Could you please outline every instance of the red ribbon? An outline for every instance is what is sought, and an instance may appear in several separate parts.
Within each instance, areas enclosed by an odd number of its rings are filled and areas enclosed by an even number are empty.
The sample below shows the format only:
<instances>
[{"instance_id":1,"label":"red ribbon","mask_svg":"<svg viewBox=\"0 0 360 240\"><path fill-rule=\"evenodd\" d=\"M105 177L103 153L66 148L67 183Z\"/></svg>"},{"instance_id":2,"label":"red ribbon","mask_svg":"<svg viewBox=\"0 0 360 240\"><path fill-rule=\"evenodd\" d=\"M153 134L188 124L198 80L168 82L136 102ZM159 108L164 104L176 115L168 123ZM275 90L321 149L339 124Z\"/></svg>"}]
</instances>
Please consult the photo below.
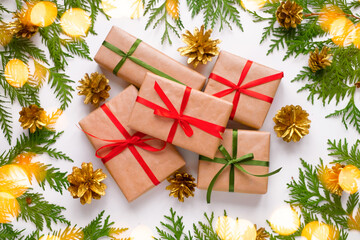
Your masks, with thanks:
<instances>
[{"instance_id":1,"label":"red ribbon","mask_svg":"<svg viewBox=\"0 0 360 240\"><path fill-rule=\"evenodd\" d=\"M175 120L170 130L167 140L167 142L172 143L177 129L177 126L180 125L186 135L190 138L193 134L193 131L190 125L192 125L218 138L222 139L221 135L220 133L224 132L225 128L221 126L199 119L183 114L188 102L191 91L192 88L186 87L183 97L179 113L161 88L157 82L155 82L154 88L157 93L168 109L166 109L143 98L138 96L137 101L138 102L154 110L154 114L163 117L173 119Z\"/></svg>"},{"instance_id":2,"label":"red ribbon","mask_svg":"<svg viewBox=\"0 0 360 240\"><path fill-rule=\"evenodd\" d=\"M220 98L230 94L235 91L235 96L233 100L233 108L230 116L230 120L234 118L239 101L241 93L261 100L272 104L273 98L257 92L247 89L249 88L267 83L273 81L283 78L283 72L272 75L255 80L245 84L241 85L245 79L248 73L253 62L248 60L245 66L242 71L239 81L237 85L230 81L224 78L213 73L210 74L209 78L219 82L231 88L219 92L213 95Z\"/></svg>"},{"instance_id":3,"label":"red ribbon","mask_svg":"<svg viewBox=\"0 0 360 240\"><path fill-rule=\"evenodd\" d=\"M92 137L106 142L110 142L112 144L105 145L99 148L96 152L96 157L101 158L104 164L122 152L127 148L129 149L140 165L143 169L154 185L158 185L160 182L153 173L140 154L136 148L138 147L151 152L157 152L162 150L165 148L166 144L160 149L150 146L145 141L156 140L158 139L152 138L142 139L147 135L138 131L134 135L130 135L119 121L105 104L101 106L101 108L125 138L126 139L120 140L112 140L102 139L95 136L86 132L85 133ZM110 149L110 152L104 156L101 155L100 152L106 149Z\"/></svg>"}]
</instances>

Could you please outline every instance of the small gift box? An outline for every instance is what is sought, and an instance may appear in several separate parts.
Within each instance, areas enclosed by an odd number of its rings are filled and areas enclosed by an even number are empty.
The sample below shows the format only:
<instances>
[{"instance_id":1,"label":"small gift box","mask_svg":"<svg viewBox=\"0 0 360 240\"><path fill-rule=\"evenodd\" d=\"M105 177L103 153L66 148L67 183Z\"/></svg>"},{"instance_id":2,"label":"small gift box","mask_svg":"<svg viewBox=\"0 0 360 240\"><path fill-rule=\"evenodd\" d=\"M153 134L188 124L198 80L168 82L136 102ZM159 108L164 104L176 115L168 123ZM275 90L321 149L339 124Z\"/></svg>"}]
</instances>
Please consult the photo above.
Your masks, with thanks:
<instances>
[{"instance_id":1,"label":"small gift box","mask_svg":"<svg viewBox=\"0 0 360 240\"><path fill-rule=\"evenodd\" d=\"M185 165L185 162L174 146L167 144L163 141L149 137L142 133L130 129L127 125L130 114L137 97L138 92L136 88L131 85L110 101L94 111L79 122L80 126L86 134L94 148L97 149L96 156L101 158L106 167L114 179L129 202L132 201L165 179L174 172Z\"/></svg>"},{"instance_id":2,"label":"small gift box","mask_svg":"<svg viewBox=\"0 0 360 240\"><path fill-rule=\"evenodd\" d=\"M268 177L282 170L280 169L273 172L269 173L270 132L266 132L242 130L236 130L226 129L223 138L221 145L216 153L215 158L211 158L200 156L198 172L198 188L203 189L208 189L207 198L208 203L210 202L211 190L259 194L263 194L267 193Z\"/></svg>"},{"instance_id":3,"label":"small gift box","mask_svg":"<svg viewBox=\"0 0 360 240\"><path fill-rule=\"evenodd\" d=\"M270 68L235 55L225 51L221 51L211 74L210 74L208 83L205 89L205 93L218 97L233 103L233 109L229 118L258 130L262 126L271 105L281 79L284 73Z\"/></svg>"},{"instance_id":4,"label":"small gift box","mask_svg":"<svg viewBox=\"0 0 360 240\"><path fill-rule=\"evenodd\" d=\"M140 89L139 94L129 121L129 127L189 150L209 157L214 157L226 126L232 108L232 104L228 102L182 85L167 80L154 74L148 73Z\"/></svg>"},{"instance_id":5,"label":"small gift box","mask_svg":"<svg viewBox=\"0 0 360 240\"><path fill-rule=\"evenodd\" d=\"M117 27L113 26L102 45L98 51L94 59L101 66L130 83L140 88L147 72L151 72L155 74L176 82L184 84L198 90L202 89L206 81L206 77L169 57L121 29Z\"/></svg>"}]
</instances>

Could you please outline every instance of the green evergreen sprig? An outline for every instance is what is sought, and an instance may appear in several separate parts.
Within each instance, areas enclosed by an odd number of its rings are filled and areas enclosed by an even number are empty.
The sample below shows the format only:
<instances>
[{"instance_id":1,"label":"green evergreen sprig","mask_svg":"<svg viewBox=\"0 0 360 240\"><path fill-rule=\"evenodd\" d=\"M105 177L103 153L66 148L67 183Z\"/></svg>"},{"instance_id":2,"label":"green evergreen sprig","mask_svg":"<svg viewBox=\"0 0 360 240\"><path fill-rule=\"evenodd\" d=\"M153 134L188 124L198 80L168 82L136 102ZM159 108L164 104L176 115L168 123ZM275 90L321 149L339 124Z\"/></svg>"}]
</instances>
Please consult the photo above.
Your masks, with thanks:
<instances>
[{"instance_id":1,"label":"green evergreen sprig","mask_svg":"<svg viewBox=\"0 0 360 240\"><path fill-rule=\"evenodd\" d=\"M13 103L17 100L21 106L26 107L32 104L41 105L38 97L39 89L26 84L22 87L17 89L9 85L5 80L4 71L5 65L12 59L16 58L28 63L31 58L38 60L49 66L54 65L49 70L49 81L54 92L60 103L60 107L63 111L67 108L72 98L73 89L72 85L74 81L70 80L68 76L62 72L68 64L68 59L78 56L87 60L91 60L89 47L84 39L79 38L75 39L67 37L62 31L59 20L63 13L70 8L81 8L88 12L91 18L91 26L89 32L91 34L96 34L94 30L94 24L99 13L103 13L108 18L100 6L102 0L91 0L87 1L81 0L64 0L63 4L55 0L53 0L58 9L58 15L56 21L48 27L39 28L39 33L42 42L47 48L47 52L35 45L31 39L26 39L14 37L8 45L4 46L4 49L0 53L1 64L0 69L0 85L4 91L4 97L8 98ZM9 119L9 111L4 111L10 104L5 104L0 110L1 129L9 144L11 144L12 131L9 127L9 122L5 119ZM17 9L12 11L2 4L0 6L0 20L3 19L3 15L8 14L8 15L20 10L25 3L21 0L16 0ZM48 52L51 62L46 56Z\"/></svg>"},{"instance_id":2,"label":"green evergreen sprig","mask_svg":"<svg viewBox=\"0 0 360 240\"><path fill-rule=\"evenodd\" d=\"M232 29L233 25L243 31L243 28L240 20L239 1L233 0L186 0L187 4L188 10L193 18L199 14L203 14L204 24L206 28L214 28L218 26L220 32L226 27ZM173 32L176 36L180 38L179 31L183 30L184 28L181 17L181 12L179 12L179 16L177 19L173 19L169 14L166 9L167 0L143 0L145 7L144 15L150 14L145 29L148 29L151 25L155 29L163 25L164 31L161 39L161 43L169 42L169 44L172 44L170 32ZM180 4L181 0L177 2Z\"/></svg>"},{"instance_id":3,"label":"green evergreen sprig","mask_svg":"<svg viewBox=\"0 0 360 240\"><path fill-rule=\"evenodd\" d=\"M355 103L355 95L356 89L355 84L360 77L360 50L353 45L345 47L341 47L334 44L329 34L320 28L319 21L319 16L324 6L331 4L339 7L355 25L360 21L359 14L353 12L359 5L359 1L353 1L349 3L339 0L296 0L295 2L303 7L304 20L295 28L286 29L278 24L275 14L280 3L269 3L262 9L262 13L250 12L254 18L254 22L266 22L267 24L263 32L261 43L270 40L268 55L279 49L285 49L284 61L290 57L307 56L317 48L321 49L324 45L331 49L332 59L332 65L315 73L306 65L291 82L304 82L304 86L298 92L305 91L309 92L308 99L314 104L315 100L321 100L324 106L334 101L337 105L348 100L348 104L342 109L337 110L325 117L340 117L347 130L350 124L360 133L360 111Z\"/></svg>"},{"instance_id":4,"label":"green evergreen sprig","mask_svg":"<svg viewBox=\"0 0 360 240\"><path fill-rule=\"evenodd\" d=\"M52 224L62 223L70 225L70 222L62 215L62 211L66 208L56 205L57 204L52 204L45 200L41 193L36 193L26 192L21 196L17 198L20 206L20 211L19 218L27 222L31 222L35 224L36 228L42 231L46 227L51 230L52 228Z\"/></svg>"}]
</instances>

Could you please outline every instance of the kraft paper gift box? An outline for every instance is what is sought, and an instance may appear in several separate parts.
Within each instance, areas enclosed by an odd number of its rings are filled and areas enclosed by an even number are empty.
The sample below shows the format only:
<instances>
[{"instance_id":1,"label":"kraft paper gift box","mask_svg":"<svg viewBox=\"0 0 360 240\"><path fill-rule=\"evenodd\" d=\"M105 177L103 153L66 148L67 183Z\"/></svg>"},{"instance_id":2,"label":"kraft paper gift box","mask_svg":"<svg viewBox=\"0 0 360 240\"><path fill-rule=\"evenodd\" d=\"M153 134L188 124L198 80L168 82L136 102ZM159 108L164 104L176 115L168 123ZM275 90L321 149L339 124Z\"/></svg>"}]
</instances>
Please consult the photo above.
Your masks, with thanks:
<instances>
[{"instance_id":1,"label":"kraft paper gift box","mask_svg":"<svg viewBox=\"0 0 360 240\"><path fill-rule=\"evenodd\" d=\"M198 168L198 180L197 184L199 189L208 189L208 202L210 202L210 195L212 190L219 191L235 192L257 194L266 194L268 185L268 176L272 175L280 171L279 169L269 174L270 137L270 132L225 129L221 145L216 153L215 158L208 158L201 155ZM234 159L237 159L234 165L228 163ZM216 176L220 171L220 175ZM238 168L244 169L244 171Z\"/></svg>"},{"instance_id":2,"label":"kraft paper gift box","mask_svg":"<svg viewBox=\"0 0 360 240\"><path fill-rule=\"evenodd\" d=\"M81 127L96 150L101 149L95 153L101 156L106 167L118 185L128 201L132 201L167 178L171 174L185 165L185 161L178 152L175 147L160 140L149 137L130 129L127 125L130 114L137 97L138 93L137 89L131 85L118 95L101 107L91 113L79 122ZM104 146L115 143L103 141L104 139L109 140L123 140L114 148ZM145 149L145 145L154 148L152 152ZM126 139L135 145L126 145ZM148 139L152 139L142 142L143 139Z\"/></svg>"},{"instance_id":3,"label":"kraft paper gift box","mask_svg":"<svg viewBox=\"0 0 360 240\"><path fill-rule=\"evenodd\" d=\"M120 28L113 26L102 45L98 51L94 59L98 64L128 82L140 88L147 72L152 72L158 75L165 77L174 81L179 81L186 85L198 90L202 89L206 81L206 77L182 64L178 62L128 33Z\"/></svg>"},{"instance_id":4,"label":"kraft paper gift box","mask_svg":"<svg viewBox=\"0 0 360 240\"><path fill-rule=\"evenodd\" d=\"M145 133L191 151L210 157L214 156L220 143L221 137L227 123L232 108L232 104L224 100L208 95L204 93L176 83L167 80L154 74L148 73L139 91L139 96L132 112L129 122L129 127Z\"/></svg>"},{"instance_id":5,"label":"kraft paper gift box","mask_svg":"<svg viewBox=\"0 0 360 240\"><path fill-rule=\"evenodd\" d=\"M209 77L209 80L204 92L208 94L216 96L233 103L233 110L229 118L250 127L257 129L261 128L263 124L275 95L281 79L283 76L283 72L278 71L235 55L225 51L221 51L212 71Z\"/></svg>"}]
</instances>

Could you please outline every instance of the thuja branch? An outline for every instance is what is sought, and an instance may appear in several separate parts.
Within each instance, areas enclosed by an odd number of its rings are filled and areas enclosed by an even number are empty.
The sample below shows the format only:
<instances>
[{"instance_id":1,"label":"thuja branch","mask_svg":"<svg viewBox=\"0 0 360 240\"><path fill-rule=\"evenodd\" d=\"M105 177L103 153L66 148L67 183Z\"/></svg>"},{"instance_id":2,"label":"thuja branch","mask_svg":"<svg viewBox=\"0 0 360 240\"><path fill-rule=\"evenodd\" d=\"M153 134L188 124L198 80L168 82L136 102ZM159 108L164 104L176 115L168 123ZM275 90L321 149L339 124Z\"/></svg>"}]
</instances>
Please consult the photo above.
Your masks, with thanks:
<instances>
[{"instance_id":1,"label":"thuja branch","mask_svg":"<svg viewBox=\"0 0 360 240\"><path fill-rule=\"evenodd\" d=\"M325 13L320 12L318 13L312 13L304 14L303 17L307 18L305 17L320 16L324 14ZM344 16L353 18L358 19L360 20L360 17L356 16L352 14L339 14L339 16Z\"/></svg>"}]
</instances>

